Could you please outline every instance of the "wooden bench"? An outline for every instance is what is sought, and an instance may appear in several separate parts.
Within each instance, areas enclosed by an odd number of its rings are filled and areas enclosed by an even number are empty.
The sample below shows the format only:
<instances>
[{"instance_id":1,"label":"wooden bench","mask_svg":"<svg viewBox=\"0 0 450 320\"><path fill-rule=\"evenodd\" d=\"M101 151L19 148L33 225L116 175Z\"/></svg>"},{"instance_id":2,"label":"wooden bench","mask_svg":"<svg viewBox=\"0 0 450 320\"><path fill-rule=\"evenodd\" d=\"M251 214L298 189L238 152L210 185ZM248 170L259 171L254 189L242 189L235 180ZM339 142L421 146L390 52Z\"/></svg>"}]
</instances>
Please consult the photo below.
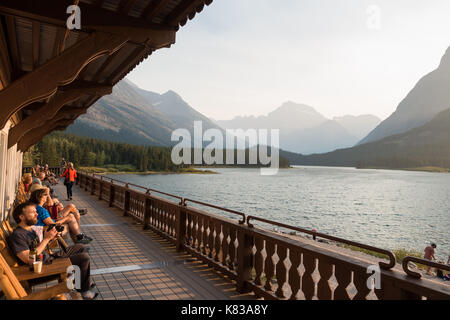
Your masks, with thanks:
<instances>
[{"instance_id":1,"label":"wooden bench","mask_svg":"<svg viewBox=\"0 0 450 320\"><path fill-rule=\"evenodd\" d=\"M63 294L70 291L65 281L63 281L56 285L38 292L32 293L27 293L23 286L21 285L20 281L3 257L0 254L0 288L8 300L45 300L54 298L55 299L66 300L66 298ZM47 272L47 271L44 265L42 273ZM27 269L29 268L25 266ZM25 271L23 274L25 275Z\"/></svg>"}]
</instances>

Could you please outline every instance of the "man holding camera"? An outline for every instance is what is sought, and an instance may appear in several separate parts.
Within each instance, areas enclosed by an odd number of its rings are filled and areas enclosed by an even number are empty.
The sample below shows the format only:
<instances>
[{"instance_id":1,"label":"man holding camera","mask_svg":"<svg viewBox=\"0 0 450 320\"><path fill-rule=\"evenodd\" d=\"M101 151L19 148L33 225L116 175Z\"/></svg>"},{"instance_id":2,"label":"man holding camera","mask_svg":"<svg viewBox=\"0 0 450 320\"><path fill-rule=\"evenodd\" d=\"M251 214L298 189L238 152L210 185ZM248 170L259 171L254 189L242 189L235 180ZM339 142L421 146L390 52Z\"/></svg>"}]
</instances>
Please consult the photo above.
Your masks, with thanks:
<instances>
[{"instance_id":1,"label":"man holding camera","mask_svg":"<svg viewBox=\"0 0 450 320\"><path fill-rule=\"evenodd\" d=\"M39 237L31 227L37 223L37 216L36 205L30 202L26 202L14 208L13 217L18 225L8 239L9 246L13 254L19 258L19 263L26 264L30 264L29 254L30 250L34 249L37 255L44 254L43 263L49 262L53 259L62 258L69 258L72 264L79 266L81 273L81 294L84 299L90 300L95 299L98 294L90 290L92 287L90 283L90 258L82 244L77 244L68 247L65 252L61 251L55 254L50 255L44 251L49 242L58 237L58 232L55 227L49 228L43 232L43 239L39 242Z\"/></svg>"}]
</instances>

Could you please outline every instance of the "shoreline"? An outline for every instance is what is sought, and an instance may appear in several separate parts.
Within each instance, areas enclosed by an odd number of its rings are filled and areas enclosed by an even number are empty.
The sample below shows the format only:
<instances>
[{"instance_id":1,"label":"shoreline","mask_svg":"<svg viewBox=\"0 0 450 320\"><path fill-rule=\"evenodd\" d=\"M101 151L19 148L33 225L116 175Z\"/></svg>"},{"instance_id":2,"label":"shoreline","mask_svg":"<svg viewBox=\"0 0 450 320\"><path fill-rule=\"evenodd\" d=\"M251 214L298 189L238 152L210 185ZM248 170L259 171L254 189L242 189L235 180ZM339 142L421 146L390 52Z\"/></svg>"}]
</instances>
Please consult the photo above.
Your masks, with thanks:
<instances>
[{"instance_id":1,"label":"shoreline","mask_svg":"<svg viewBox=\"0 0 450 320\"><path fill-rule=\"evenodd\" d=\"M211 170L205 170L189 169L177 171L144 171L146 172L138 171L112 171L105 168L96 168L99 169L105 169L103 170L99 170L91 169L88 167L80 167L80 170L88 173L92 173L100 175L114 174L121 175L125 174L144 175L160 175L183 174L220 174L216 172Z\"/></svg>"},{"instance_id":2,"label":"shoreline","mask_svg":"<svg viewBox=\"0 0 450 320\"><path fill-rule=\"evenodd\" d=\"M450 169L446 168L429 166L424 167L410 168L398 168L378 167L372 167L368 166L370 167L356 167L356 169L365 169L384 170L388 170L409 171L424 172L437 173L450 173Z\"/></svg>"}]
</instances>

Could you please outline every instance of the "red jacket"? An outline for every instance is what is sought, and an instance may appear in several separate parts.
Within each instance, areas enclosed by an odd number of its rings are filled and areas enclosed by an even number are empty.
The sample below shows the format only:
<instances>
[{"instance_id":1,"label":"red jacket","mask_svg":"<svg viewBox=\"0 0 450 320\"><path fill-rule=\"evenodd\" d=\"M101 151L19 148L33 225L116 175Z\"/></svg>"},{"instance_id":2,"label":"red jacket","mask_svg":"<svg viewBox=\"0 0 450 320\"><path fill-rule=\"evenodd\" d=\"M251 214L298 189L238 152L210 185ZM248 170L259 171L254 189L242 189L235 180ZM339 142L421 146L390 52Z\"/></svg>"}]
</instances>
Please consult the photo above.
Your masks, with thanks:
<instances>
[{"instance_id":1,"label":"red jacket","mask_svg":"<svg viewBox=\"0 0 450 320\"><path fill-rule=\"evenodd\" d=\"M75 169L67 168L63 174L62 173L61 177L69 178L69 180L70 182L74 182L76 177L77 177L76 171Z\"/></svg>"}]
</instances>

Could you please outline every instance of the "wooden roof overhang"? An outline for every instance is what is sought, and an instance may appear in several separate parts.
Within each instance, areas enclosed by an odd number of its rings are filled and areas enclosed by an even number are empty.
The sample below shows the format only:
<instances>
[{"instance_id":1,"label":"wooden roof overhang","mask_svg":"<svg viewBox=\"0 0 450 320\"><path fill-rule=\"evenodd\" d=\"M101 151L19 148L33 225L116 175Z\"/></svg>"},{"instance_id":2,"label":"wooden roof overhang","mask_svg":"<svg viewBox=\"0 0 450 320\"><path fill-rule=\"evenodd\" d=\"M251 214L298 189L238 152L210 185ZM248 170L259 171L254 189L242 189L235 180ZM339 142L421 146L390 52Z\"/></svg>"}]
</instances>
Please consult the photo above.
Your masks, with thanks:
<instances>
[{"instance_id":1,"label":"wooden roof overhang","mask_svg":"<svg viewBox=\"0 0 450 320\"><path fill-rule=\"evenodd\" d=\"M181 25L183 26L207 5L211 4L213 0L34 0L0 0L0 129L5 127L9 119L15 115L21 120L9 131L8 148L18 144L18 150L25 151L53 130L63 130L100 98L112 92L112 87L124 77L155 50L168 47L175 43L175 35ZM67 7L76 3L81 11L81 29L67 30L66 23L68 18Z\"/></svg>"}]
</instances>

